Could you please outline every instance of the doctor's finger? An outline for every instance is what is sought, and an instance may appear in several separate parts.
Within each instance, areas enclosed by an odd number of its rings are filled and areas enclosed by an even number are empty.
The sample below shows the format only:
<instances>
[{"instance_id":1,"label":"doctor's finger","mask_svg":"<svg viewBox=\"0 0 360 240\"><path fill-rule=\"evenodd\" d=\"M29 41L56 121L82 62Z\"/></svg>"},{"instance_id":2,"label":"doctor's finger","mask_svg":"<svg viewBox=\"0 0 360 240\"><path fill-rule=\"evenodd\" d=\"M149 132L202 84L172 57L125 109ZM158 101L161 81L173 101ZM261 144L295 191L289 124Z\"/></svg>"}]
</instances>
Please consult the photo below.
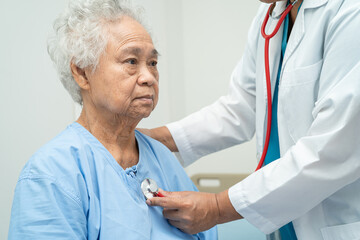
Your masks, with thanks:
<instances>
[{"instance_id":1,"label":"doctor's finger","mask_svg":"<svg viewBox=\"0 0 360 240\"><path fill-rule=\"evenodd\" d=\"M172 194L175 192L166 191L160 188L158 190L158 196L163 197L171 197L175 194Z\"/></svg>"},{"instance_id":2,"label":"doctor's finger","mask_svg":"<svg viewBox=\"0 0 360 240\"><path fill-rule=\"evenodd\" d=\"M193 217L191 212L189 211L184 211L186 212L176 209L165 209L164 208L163 213L164 218L168 219L171 224L174 225L170 222L174 222L176 223L176 227L180 228L181 225L181 229L185 229L192 225L194 221L194 217Z\"/></svg>"},{"instance_id":3,"label":"doctor's finger","mask_svg":"<svg viewBox=\"0 0 360 240\"><path fill-rule=\"evenodd\" d=\"M183 218L179 212L179 210L177 209L170 209L164 208L163 210L163 214L164 218L169 219L167 220L178 221L183 221Z\"/></svg>"},{"instance_id":4,"label":"doctor's finger","mask_svg":"<svg viewBox=\"0 0 360 240\"><path fill-rule=\"evenodd\" d=\"M184 231L184 225L181 221L173 220L168 220L169 224L170 224L175 227L181 230L182 231Z\"/></svg>"},{"instance_id":5,"label":"doctor's finger","mask_svg":"<svg viewBox=\"0 0 360 240\"><path fill-rule=\"evenodd\" d=\"M190 193L191 193L190 191L186 191L174 192L166 191L160 188L158 190L159 194L160 192L163 196L168 197L177 198L181 198L189 194Z\"/></svg>"},{"instance_id":6,"label":"doctor's finger","mask_svg":"<svg viewBox=\"0 0 360 240\"><path fill-rule=\"evenodd\" d=\"M174 197L173 198L171 194L167 194L163 192L160 193L164 196L162 197L154 197L150 199L147 200L146 203L151 206L158 206L169 209L177 209L181 206L181 202L179 198ZM168 191L167 193L169 193Z\"/></svg>"},{"instance_id":7,"label":"doctor's finger","mask_svg":"<svg viewBox=\"0 0 360 240\"><path fill-rule=\"evenodd\" d=\"M195 230L192 226L191 223L180 221L172 220L168 220L171 225L177 228L186 233L191 234L195 234L199 232L200 231Z\"/></svg>"},{"instance_id":8,"label":"doctor's finger","mask_svg":"<svg viewBox=\"0 0 360 240\"><path fill-rule=\"evenodd\" d=\"M175 220L168 220L169 223L173 226L179 229L184 232L186 232L186 228L183 222Z\"/></svg>"},{"instance_id":9,"label":"doctor's finger","mask_svg":"<svg viewBox=\"0 0 360 240\"><path fill-rule=\"evenodd\" d=\"M159 187L157 194L158 192L158 196L163 197L181 198L183 195L187 193L187 191L177 192L166 191L160 188Z\"/></svg>"}]
</instances>

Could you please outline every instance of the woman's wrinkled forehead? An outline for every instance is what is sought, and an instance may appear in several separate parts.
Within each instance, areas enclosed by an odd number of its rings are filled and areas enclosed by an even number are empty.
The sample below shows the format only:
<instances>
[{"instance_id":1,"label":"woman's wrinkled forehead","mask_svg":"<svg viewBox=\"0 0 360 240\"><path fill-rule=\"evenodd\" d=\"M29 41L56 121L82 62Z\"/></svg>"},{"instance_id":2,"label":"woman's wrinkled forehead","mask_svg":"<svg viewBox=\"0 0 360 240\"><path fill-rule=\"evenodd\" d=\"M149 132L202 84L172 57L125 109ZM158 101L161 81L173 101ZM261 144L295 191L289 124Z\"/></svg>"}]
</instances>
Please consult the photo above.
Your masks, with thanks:
<instances>
[{"instance_id":1,"label":"woman's wrinkled forehead","mask_svg":"<svg viewBox=\"0 0 360 240\"><path fill-rule=\"evenodd\" d=\"M124 17L118 21L113 22L107 26L108 30L107 29L108 38L106 47L105 52L108 56L112 55L116 58L132 55L141 58L158 58L158 52L155 48L151 36L143 26L135 20L130 17Z\"/></svg>"}]
</instances>

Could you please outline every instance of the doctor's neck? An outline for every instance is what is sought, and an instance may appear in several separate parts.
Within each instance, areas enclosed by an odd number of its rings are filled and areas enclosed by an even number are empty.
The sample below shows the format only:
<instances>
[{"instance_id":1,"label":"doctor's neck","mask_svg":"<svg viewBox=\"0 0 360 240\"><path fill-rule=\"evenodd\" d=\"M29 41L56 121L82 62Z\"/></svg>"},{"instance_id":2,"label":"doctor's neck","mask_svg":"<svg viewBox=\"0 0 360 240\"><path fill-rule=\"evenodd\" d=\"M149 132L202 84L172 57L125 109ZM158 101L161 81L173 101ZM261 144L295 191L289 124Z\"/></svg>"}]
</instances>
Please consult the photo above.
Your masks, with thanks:
<instances>
[{"instance_id":1,"label":"doctor's neck","mask_svg":"<svg viewBox=\"0 0 360 240\"><path fill-rule=\"evenodd\" d=\"M289 29L291 32L292 27L295 22L299 9L299 8L301 5L303 1L304 0L298 0L293 7L290 12L290 29ZM295 1L290 0L291 3Z\"/></svg>"},{"instance_id":2,"label":"doctor's neck","mask_svg":"<svg viewBox=\"0 0 360 240\"><path fill-rule=\"evenodd\" d=\"M301 5L303 1L304 0L298 0L293 7L290 13L291 24L292 23L294 23L298 12L298 10ZM289 1L287 0L259 0L262 2L270 4L276 4L277 2L284 1ZM295 2L295 0L290 0L290 4L291 3Z\"/></svg>"}]
</instances>

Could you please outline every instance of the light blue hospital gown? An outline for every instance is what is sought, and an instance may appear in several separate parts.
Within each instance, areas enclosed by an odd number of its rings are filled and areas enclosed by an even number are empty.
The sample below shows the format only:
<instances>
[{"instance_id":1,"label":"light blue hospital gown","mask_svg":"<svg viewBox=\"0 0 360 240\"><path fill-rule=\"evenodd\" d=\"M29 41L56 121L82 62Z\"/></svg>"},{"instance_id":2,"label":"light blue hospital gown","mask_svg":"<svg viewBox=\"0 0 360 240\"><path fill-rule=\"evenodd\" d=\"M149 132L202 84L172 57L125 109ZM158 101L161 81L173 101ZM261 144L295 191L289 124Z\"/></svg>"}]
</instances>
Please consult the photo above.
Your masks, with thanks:
<instances>
[{"instance_id":1,"label":"light blue hospital gown","mask_svg":"<svg viewBox=\"0 0 360 240\"><path fill-rule=\"evenodd\" d=\"M153 178L163 190L174 191L195 190L195 187L171 152L162 144L136 131L136 137L139 149L139 161L137 165L124 170L97 139L78 123L73 123L31 157L22 171L15 190L8 239L72 239L100 239L109 240L113 239L138 240L154 239L158 240L185 239L217 239L217 232L216 228L194 235L189 235L168 224L162 215L162 208L147 206L140 188L141 181L145 178Z\"/></svg>"}]
</instances>

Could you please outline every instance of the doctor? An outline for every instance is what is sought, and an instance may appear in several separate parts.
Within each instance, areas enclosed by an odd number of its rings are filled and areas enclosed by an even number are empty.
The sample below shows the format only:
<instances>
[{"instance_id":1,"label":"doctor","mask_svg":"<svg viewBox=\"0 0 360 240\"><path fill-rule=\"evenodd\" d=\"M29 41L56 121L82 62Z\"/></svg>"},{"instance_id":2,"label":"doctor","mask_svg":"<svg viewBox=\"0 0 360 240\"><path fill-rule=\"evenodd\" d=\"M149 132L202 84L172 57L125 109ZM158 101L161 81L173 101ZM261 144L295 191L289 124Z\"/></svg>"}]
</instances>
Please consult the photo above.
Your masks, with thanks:
<instances>
[{"instance_id":1,"label":"doctor","mask_svg":"<svg viewBox=\"0 0 360 240\"><path fill-rule=\"evenodd\" d=\"M277 34L270 40L270 75L273 100L270 142L264 165L250 176L227 190L218 194L187 192L160 192L166 197L150 199L147 204L164 207L163 215L170 223L188 233L195 233L209 228L217 224L237 219L244 218L265 233L270 234L279 229L282 239L301 239L305 240L328 239L344 240L360 239L360 33L360 0L304 0L296 3ZM173 151L179 151L185 167L204 155L250 140L256 132L257 154L259 159L263 152L267 125L267 100L264 55L264 41L260 29L270 5L264 3L272 3L271 15L265 30L269 34L274 28L287 5L287 1L263 0L263 2L250 28L247 45L243 57L233 72L228 93L213 104L181 120L162 127L143 131L167 145Z\"/></svg>"}]
</instances>

